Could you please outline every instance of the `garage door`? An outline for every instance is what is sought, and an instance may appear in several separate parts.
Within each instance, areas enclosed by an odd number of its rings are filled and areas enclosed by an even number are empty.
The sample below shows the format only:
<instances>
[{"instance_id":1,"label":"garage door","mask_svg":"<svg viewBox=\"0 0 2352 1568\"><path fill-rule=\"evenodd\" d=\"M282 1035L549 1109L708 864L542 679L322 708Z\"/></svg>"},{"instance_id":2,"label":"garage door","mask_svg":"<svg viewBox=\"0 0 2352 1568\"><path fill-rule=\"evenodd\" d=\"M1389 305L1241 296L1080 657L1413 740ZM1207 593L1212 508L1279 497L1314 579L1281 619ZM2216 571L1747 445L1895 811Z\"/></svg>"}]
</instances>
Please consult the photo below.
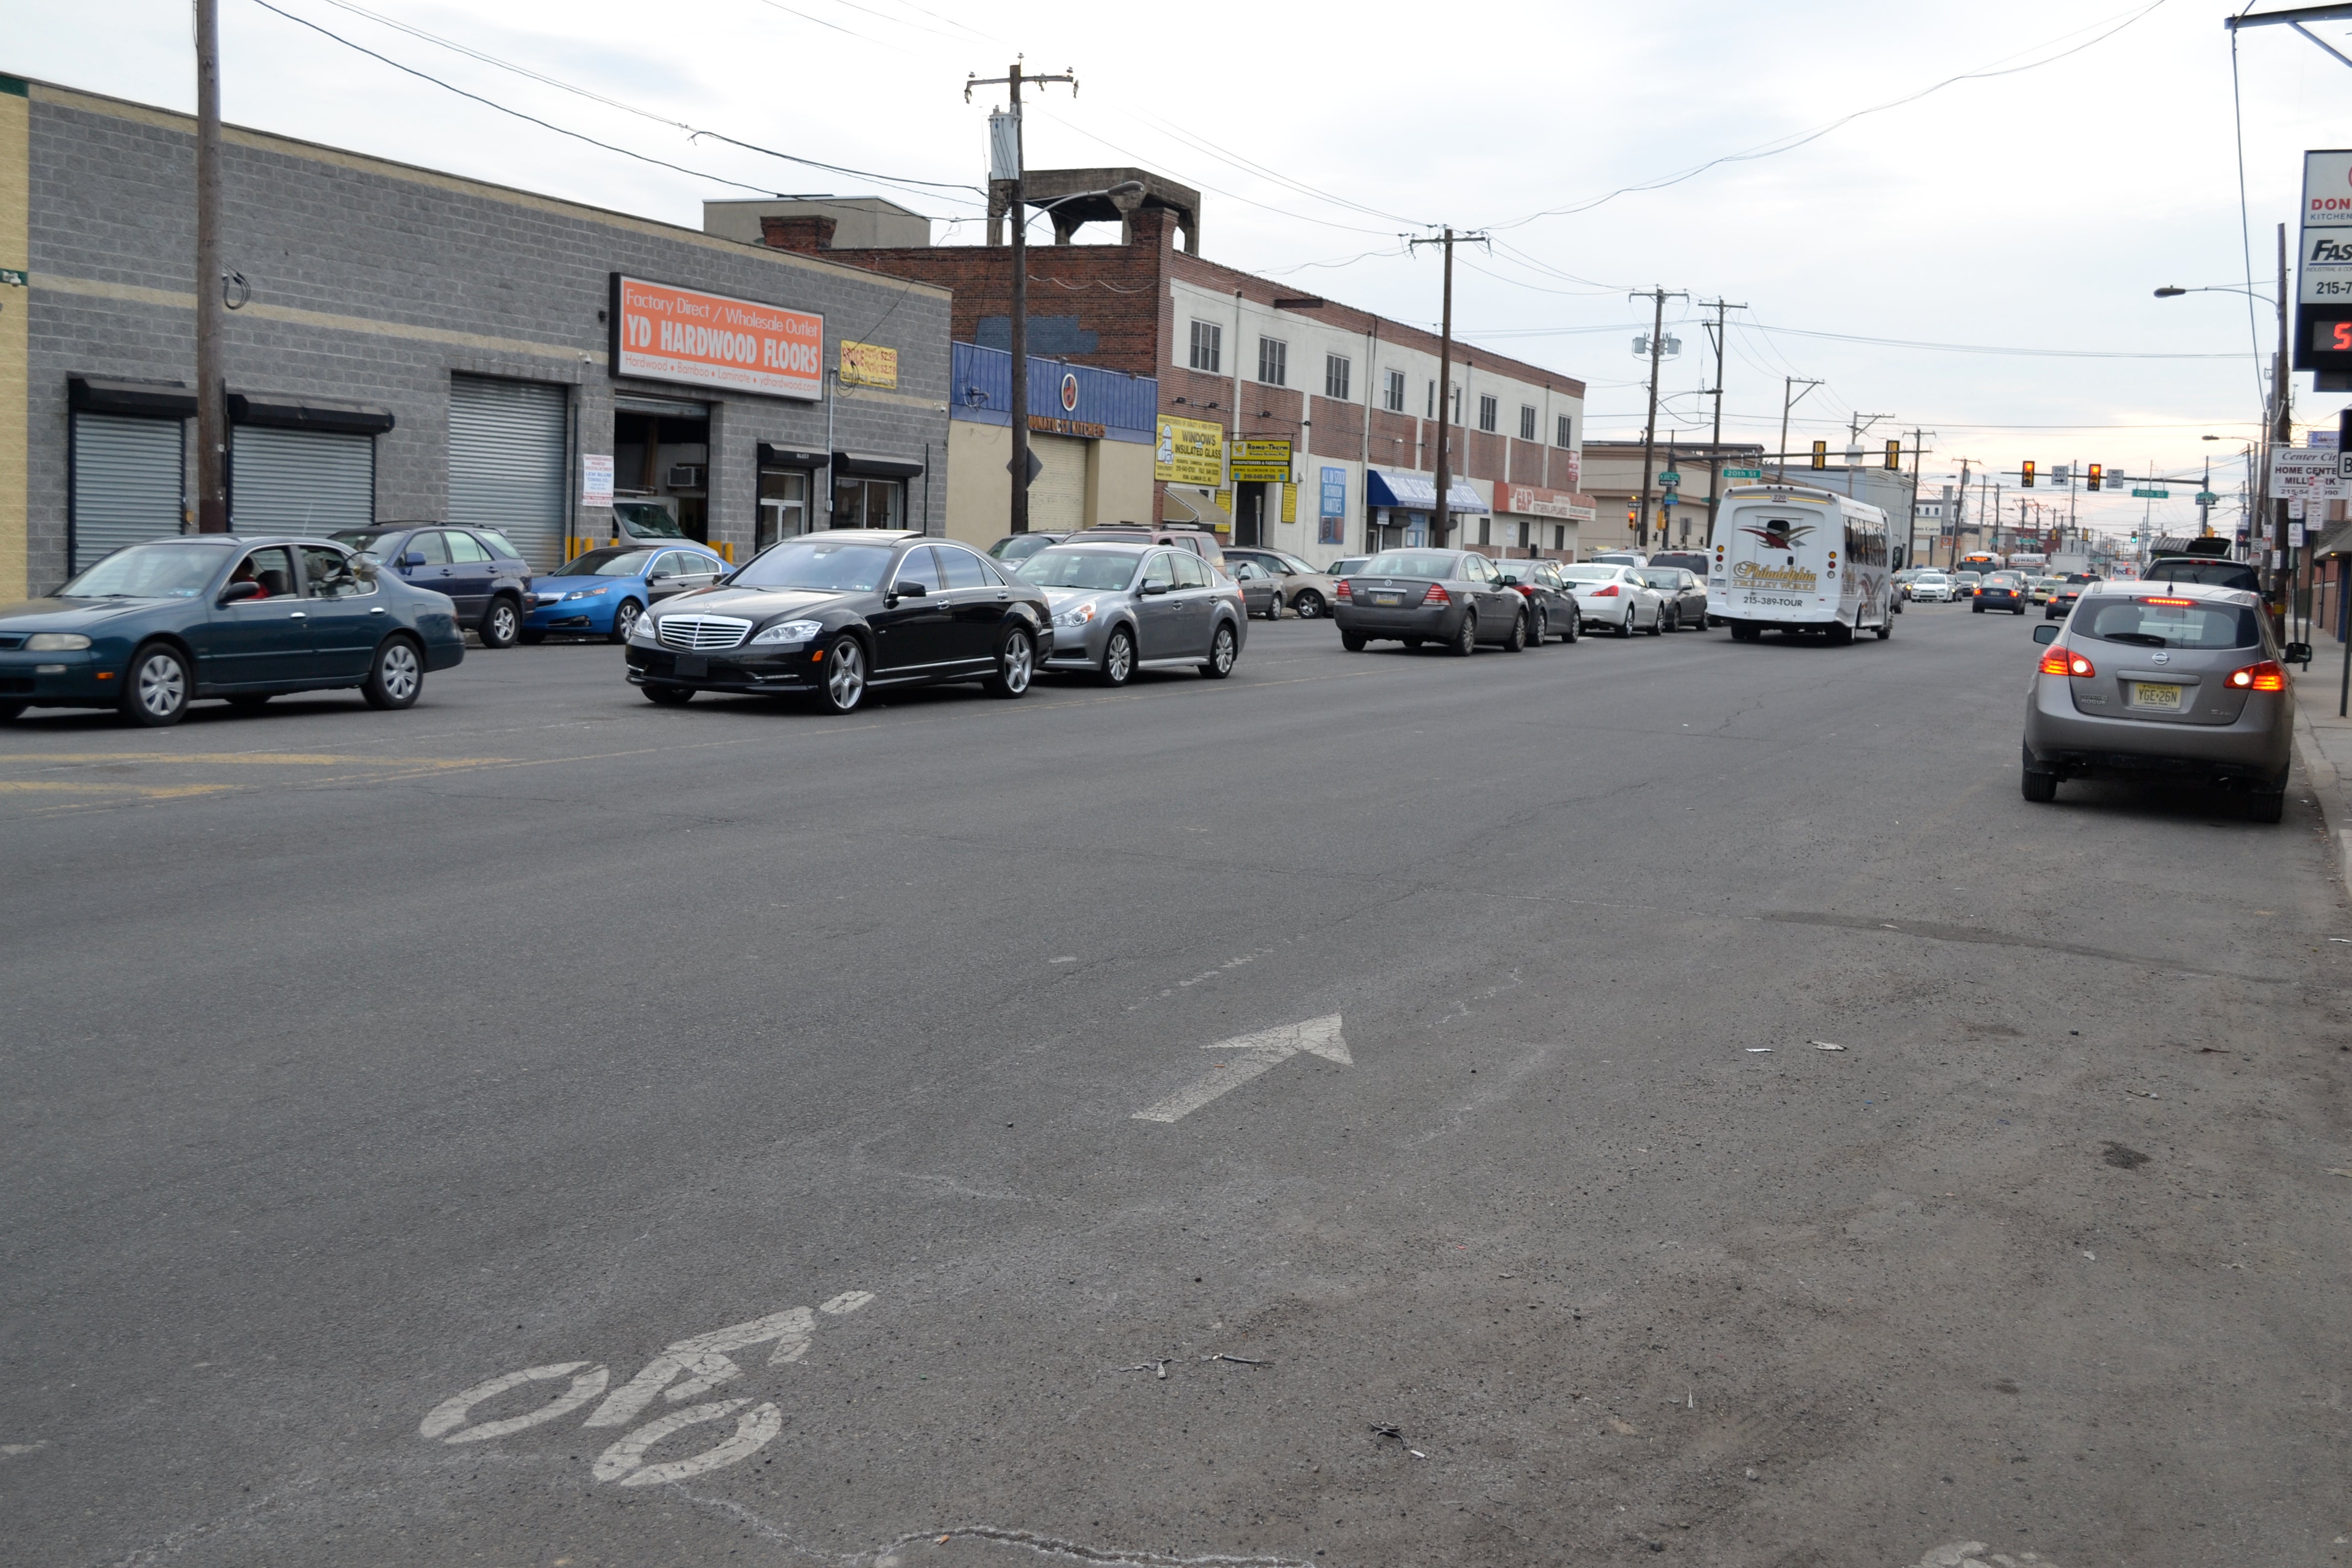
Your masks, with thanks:
<instances>
[{"instance_id":1,"label":"garage door","mask_svg":"<svg viewBox=\"0 0 2352 1568\"><path fill-rule=\"evenodd\" d=\"M1029 437L1031 448L1043 467L1029 491L1029 525L1032 531L1074 531L1085 526L1085 489L1087 441L1070 437L1034 434Z\"/></svg>"},{"instance_id":2,"label":"garage door","mask_svg":"<svg viewBox=\"0 0 2352 1568\"><path fill-rule=\"evenodd\" d=\"M567 395L562 386L459 375L452 377L447 521L496 529L505 533L536 569L548 570L562 563L565 531Z\"/></svg>"},{"instance_id":3,"label":"garage door","mask_svg":"<svg viewBox=\"0 0 2352 1568\"><path fill-rule=\"evenodd\" d=\"M235 530L256 533L327 533L339 529L368 527L374 521L374 437L367 435L240 425L233 430L231 455L231 514Z\"/></svg>"},{"instance_id":4,"label":"garage door","mask_svg":"<svg viewBox=\"0 0 2352 1568\"><path fill-rule=\"evenodd\" d=\"M179 535L183 516L183 423L179 420L142 418L78 412L73 415L72 530L73 548L70 570L77 573L117 548L141 541Z\"/></svg>"}]
</instances>

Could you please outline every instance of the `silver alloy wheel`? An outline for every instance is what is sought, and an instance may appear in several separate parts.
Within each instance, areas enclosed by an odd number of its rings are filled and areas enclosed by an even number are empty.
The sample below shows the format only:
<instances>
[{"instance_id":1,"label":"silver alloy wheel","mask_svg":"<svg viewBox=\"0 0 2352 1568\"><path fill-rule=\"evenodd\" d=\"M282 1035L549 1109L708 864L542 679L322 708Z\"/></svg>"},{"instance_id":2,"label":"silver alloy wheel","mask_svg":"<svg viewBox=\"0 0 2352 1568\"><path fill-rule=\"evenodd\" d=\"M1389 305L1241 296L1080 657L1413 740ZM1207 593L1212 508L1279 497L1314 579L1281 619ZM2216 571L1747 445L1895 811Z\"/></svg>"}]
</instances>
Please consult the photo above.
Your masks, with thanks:
<instances>
[{"instance_id":1,"label":"silver alloy wheel","mask_svg":"<svg viewBox=\"0 0 2352 1568\"><path fill-rule=\"evenodd\" d=\"M1113 630L1105 657L1104 674L1111 685L1122 685L1131 677L1133 666L1133 641L1122 629Z\"/></svg>"},{"instance_id":2,"label":"silver alloy wheel","mask_svg":"<svg viewBox=\"0 0 2352 1568\"><path fill-rule=\"evenodd\" d=\"M1016 632L1009 635L1002 663L1001 679L1005 690L1012 695L1018 695L1028 689L1033 673L1032 646L1026 634Z\"/></svg>"},{"instance_id":3,"label":"silver alloy wheel","mask_svg":"<svg viewBox=\"0 0 2352 1568\"><path fill-rule=\"evenodd\" d=\"M142 660L136 678L137 700L147 714L157 719L167 718L180 709L186 701L186 675L176 656L159 648Z\"/></svg>"},{"instance_id":4,"label":"silver alloy wheel","mask_svg":"<svg viewBox=\"0 0 2352 1568\"><path fill-rule=\"evenodd\" d=\"M624 601L615 612L614 635L617 640L626 642L632 636L644 611L634 600Z\"/></svg>"},{"instance_id":5,"label":"silver alloy wheel","mask_svg":"<svg viewBox=\"0 0 2352 1568\"><path fill-rule=\"evenodd\" d=\"M1228 674L1234 667L1237 658L1236 642L1233 628L1230 625L1219 626L1213 643L1211 661L1219 676Z\"/></svg>"},{"instance_id":6,"label":"silver alloy wheel","mask_svg":"<svg viewBox=\"0 0 2352 1568\"><path fill-rule=\"evenodd\" d=\"M494 603L489 613L488 624L489 635L485 640L496 647L503 647L515 643L520 627L516 609L510 602L501 599Z\"/></svg>"},{"instance_id":7,"label":"silver alloy wheel","mask_svg":"<svg viewBox=\"0 0 2352 1568\"><path fill-rule=\"evenodd\" d=\"M866 685L862 648L854 637L844 637L837 641L828 656L827 689L832 704L838 711L852 711L861 700Z\"/></svg>"},{"instance_id":8,"label":"silver alloy wheel","mask_svg":"<svg viewBox=\"0 0 2352 1568\"><path fill-rule=\"evenodd\" d=\"M1281 617L1284 606L1281 595L1278 591L1272 595L1267 618L1271 621L1278 621Z\"/></svg>"},{"instance_id":9,"label":"silver alloy wheel","mask_svg":"<svg viewBox=\"0 0 2352 1568\"><path fill-rule=\"evenodd\" d=\"M387 646L380 660L381 686L385 694L395 704L404 704L414 697L421 682L421 671L418 658L414 647L404 640L397 640Z\"/></svg>"},{"instance_id":10,"label":"silver alloy wheel","mask_svg":"<svg viewBox=\"0 0 2352 1568\"><path fill-rule=\"evenodd\" d=\"M1537 608L1531 640L1532 646L1541 647L1549 636L1548 612L1539 605Z\"/></svg>"},{"instance_id":11,"label":"silver alloy wheel","mask_svg":"<svg viewBox=\"0 0 2352 1568\"><path fill-rule=\"evenodd\" d=\"M1300 619L1310 619L1320 618L1323 614L1322 602L1319 595L1312 592L1302 592L1293 605L1294 612Z\"/></svg>"}]
</instances>

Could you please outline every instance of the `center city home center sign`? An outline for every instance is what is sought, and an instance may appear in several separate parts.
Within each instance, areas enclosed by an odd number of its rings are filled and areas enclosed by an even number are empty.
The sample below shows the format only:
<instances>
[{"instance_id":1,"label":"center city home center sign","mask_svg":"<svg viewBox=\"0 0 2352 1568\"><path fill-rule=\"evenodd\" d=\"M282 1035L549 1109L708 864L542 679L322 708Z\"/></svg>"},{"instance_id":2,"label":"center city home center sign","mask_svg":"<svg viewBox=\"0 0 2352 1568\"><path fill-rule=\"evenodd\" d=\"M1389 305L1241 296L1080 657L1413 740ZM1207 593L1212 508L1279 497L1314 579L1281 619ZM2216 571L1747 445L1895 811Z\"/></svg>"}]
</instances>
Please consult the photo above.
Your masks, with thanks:
<instances>
[{"instance_id":1,"label":"center city home center sign","mask_svg":"<svg viewBox=\"0 0 2352 1568\"><path fill-rule=\"evenodd\" d=\"M805 400L822 400L824 321L821 315L615 274L612 274L612 370L619 375Z\"/></svg>"}]
</instances>

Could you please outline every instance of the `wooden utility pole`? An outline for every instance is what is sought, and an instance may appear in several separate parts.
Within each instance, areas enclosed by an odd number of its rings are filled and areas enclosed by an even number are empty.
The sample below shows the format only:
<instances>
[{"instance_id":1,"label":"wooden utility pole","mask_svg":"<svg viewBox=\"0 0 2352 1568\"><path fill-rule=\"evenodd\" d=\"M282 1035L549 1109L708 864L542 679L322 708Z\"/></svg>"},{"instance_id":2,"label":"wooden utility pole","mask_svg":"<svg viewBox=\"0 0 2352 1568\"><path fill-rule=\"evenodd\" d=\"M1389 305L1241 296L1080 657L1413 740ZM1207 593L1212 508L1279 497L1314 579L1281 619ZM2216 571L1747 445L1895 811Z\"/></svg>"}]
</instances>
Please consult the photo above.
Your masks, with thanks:
<instances>
[{"instance_id":1,"label":"wooden utility pole","mask_svg":"<svg viewBox=\"0 0 2352 1568\"><path fill-rule=\"evenodd\" d=\"M1712 549L1720 495L1723 462L1721 433L1724 385L1726 314L1729 309L1746 309L1745 304L1732 304L1719 300L1710 302L1700 302L1703 308L1713 308L1717 313L1717 321L1708 328L1717 361L1717 371L1713 390L1714 414L1709 466L1709 491L1706 547Z\"/></svg>"},{"instance_id":2,"label":"wooden utility pole","mask_svg":"<svg viewBox=\"0 0 2352 1568\"><path fill-rule=\"evenodd\" d=\"M226 532L229 527L226 475L228 429L226 405L224 349L225 309L221 252L222 148L219 93L217 0L195 0L197 76L196 208L194 271L197 442L195 523L199 532Z\"/></svg>"},{"instance_id":3,"label":"wooden utility pole","mask_svg":"<svg viewBox=\"0 0 2352 1568\"><path fill-rule=\"evenodd\" d=\"M1453 257L1456 242L1486 244L1487 237L1483 233L1457 235L1450 226L1444 226L1439 238L1409 240L1412 248L1426 244L1440 245L1443 251L1443 288L1440 374L1437 381L1436 396L1439 427L1434 469L1435 498L1430 544L1432 548L1445 548L1450 524L1450 486L1452 475L1450 458L1451 386L1450 382Z\"/></svg>"},{"instance_id":4,"label":"wooden utility pole","mask_svg":"<svg viewBox=\"0 0 2352 1568\"><path fill-rule=\"evenodd\" d=\"M1030 454L1026 334L1025 147L1023 135L1023 83L1067 82L1076 92L1077 79L1071 72L1055 75L1024 74L1022 56L1010 67L1007 79L968 78L964 99L969 103L973 87L1007 84L1013 134L1013 166L1010 172L1011 276L1009 333L1011 391L1010 531L1019 533L1029 531Z\"/></svg>"},{"instance_id":5,"label":"wooden utility pole","mask_svg":"<svg viewBox=\"0 0 2352 1568\"><path fill-rule=\"evenodd\" d=\"M1658 378L1663 349L1663 304L1667 297L1688 299L1687 294L1654 288L1645 295L1635 293L1628 298L1648 297L1654 300L1654 328L1649 339L1650 368L1642 479L1636 500L1639 509L1636 531L1636 548L1646 550L1649 542L1650 490L1654 470L1655 418L1658 400Z\"/></svg>"}]
</instances>

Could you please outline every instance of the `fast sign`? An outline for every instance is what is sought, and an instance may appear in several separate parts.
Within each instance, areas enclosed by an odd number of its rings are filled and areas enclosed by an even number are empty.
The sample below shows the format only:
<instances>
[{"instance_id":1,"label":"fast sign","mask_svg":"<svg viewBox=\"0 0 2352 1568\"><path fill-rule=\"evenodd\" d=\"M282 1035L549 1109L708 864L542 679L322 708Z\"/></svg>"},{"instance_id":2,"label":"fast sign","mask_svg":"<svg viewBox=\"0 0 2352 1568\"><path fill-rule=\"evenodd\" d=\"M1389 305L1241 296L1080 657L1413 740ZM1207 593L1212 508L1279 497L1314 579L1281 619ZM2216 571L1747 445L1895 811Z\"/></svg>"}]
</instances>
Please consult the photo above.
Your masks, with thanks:
<instances>
[{"instance_id":1,"label":"fast sign","mask_svg":"<svg viewBox=\"0 0 2352 1568\"><path fill-rule=\"evenodd\" d=\"M2296 302L2297 325L2293 346L2293 369L2317 372L2352 372L2352 149L2305 153Z\"/></svg>"},{"instance_id":2,"label":"fast sign","mask_svg":"<svg viewBox=\"0 0 2352 1568\"><path fill-rule=\"evenodd\" d=\"M817 314L614 274L611 280L611 367L613 374L811 401L823 399L824 318Z\"/></svg>"}]
</instances>

